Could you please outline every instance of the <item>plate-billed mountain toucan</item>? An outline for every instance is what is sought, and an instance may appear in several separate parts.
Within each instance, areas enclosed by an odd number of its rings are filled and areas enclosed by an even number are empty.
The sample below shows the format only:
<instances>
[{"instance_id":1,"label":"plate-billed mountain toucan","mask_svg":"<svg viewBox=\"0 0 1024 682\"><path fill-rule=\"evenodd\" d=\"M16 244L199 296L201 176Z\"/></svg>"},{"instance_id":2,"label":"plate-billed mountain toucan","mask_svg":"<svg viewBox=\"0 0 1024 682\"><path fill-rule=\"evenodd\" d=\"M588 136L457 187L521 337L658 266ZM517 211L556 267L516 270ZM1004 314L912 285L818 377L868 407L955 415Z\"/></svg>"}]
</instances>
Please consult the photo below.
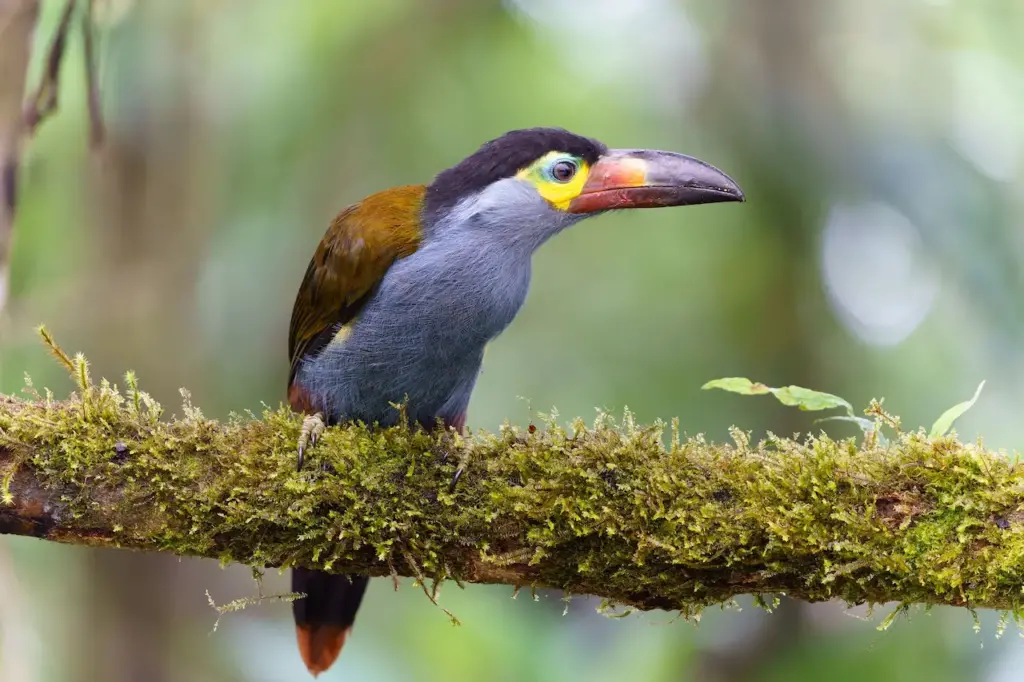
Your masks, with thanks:
<instances>
[{"instance_id":1,"label":"plate-billed mountain toucan","mask_svg":"<svg viewBox=\"0 0 1024 682\"><path fill-rule=\"evenodd\" d=\"M298 443L298 465L327 425L350 420L387 427L400 419L395 404L404 402L409 421L430 429L440 422L461 431L486 344L508 327L523 303L529 286L532 254L550 237L581 220L608 210L743 201L743 194L734 181L716 168L690 157L666 151L611 149L597 141L552 127L512 131L485 144L467 158L437 175L431 184L398 187L376 193L343 210L331 224L310 261L293 308L289 337L290 372L288 397L291 408L307 414ZM369 578L293 568L292 589L307 596L292 602L300 653L313 676L329 668L340 653L366 589Z\"/></svg>"}]
</instances>

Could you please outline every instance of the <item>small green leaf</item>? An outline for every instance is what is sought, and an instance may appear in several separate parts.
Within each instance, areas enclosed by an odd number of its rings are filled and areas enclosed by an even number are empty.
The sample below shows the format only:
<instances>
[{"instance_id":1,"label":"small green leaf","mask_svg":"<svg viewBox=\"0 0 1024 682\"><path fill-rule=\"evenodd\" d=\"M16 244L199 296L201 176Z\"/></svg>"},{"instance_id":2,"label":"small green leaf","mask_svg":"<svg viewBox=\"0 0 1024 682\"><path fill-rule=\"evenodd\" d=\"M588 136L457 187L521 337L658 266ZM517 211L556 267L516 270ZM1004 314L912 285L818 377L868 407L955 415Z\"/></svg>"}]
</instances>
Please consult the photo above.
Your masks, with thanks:
<instances>
[{"instance_id":1,"label":"small green leaf","mask_svg":"<svg viewBox=\"0 0 1024 682\"><path fill-rule=\"evenodd\" d=\"M888 440L880 430L879 426L875 421L862 417L847 415L835 415L815 420L814 424L827 421L844 421L854 423L861 429L865 437L874 435L879 445L884 446L888 445Z\"/></svg>"},{"instance_id":2,"label":"small green leaf","mask_svg":"<svg viewBox=\"0 0 1024 682\"><path fill-rule=\"evenodd\" d=\"M849 402L832 394L820 392L797 386L788 386L783 388L771 389L778 400L787 406L795 406L802 410L814 411L838 408L843 408L852 413L853 408Z\"/></svg>"},{"instance_id":3,"label":"small green leaf","mask_svg":"<svg viewBox=\"0 0 1024 682\"><path fill-rule=\"evenodd\" d=\"M982 381L978 386L973 396L970 400L955 405L944 412L934 423L929 433L929 437L934 439L944 436L952 427L955 420L971 409L979 397L983 387L986 382Z\"/></svg>"},{"instance_id":4,"label":"small green leaf","mask_svg":"<svg viewBox=\"0 0 1024 682\"><path fill-rule=\"evenodd\" d=\"M702 389L709 389L716 388L745 395L758 395L770 393L773 389L759 382L751 382L749 379L740 377L732 377L713 380L706 383L702 386Z\"/></svg>"},{"instance_id":5,"label":"small green leaf","mask_svg":"<svg viewBox=\"0 0 1024 682\"><path fill-rule=\"evenodd\" d=\"M835 415L816 419L814 422L815 424L828 421L845 421L857 424L861 429L867 432L875 430L876 424L874 421L867 418L847 415Z\"/></svg>"},{"instance_id":6,"label":"small green leaf","mask_svg":"<svg viewBox=\"0 0 1024 682\"><path fill-rule=\"evenodd\" d=\"M802 410L816 411L837 408L845 408L849 414L853 414L853 409L849 402L835 395L817 391L797 386L788 386L781 388L773 388L759 382L753 382L746 378L738 377L732 377L709 381L701 388L706 389L716 388L745 395L761 395L771 393L781 402L788 406L795 406Z\"/></svg>"}]
</instances>

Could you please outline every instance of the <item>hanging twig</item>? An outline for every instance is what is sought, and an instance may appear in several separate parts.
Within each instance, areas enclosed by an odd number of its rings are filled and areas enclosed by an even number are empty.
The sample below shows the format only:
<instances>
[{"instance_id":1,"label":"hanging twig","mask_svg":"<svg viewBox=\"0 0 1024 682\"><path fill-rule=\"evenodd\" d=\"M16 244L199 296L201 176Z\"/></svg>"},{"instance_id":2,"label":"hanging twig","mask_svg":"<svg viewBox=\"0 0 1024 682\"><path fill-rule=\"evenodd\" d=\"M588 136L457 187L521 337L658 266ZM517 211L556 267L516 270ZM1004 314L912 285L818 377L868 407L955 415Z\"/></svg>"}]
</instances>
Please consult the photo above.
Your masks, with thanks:
<instances>
[{"instance_id":1,"label":"hanging twig","mask_svg":"<svg viewBox=\"0 0 1024 682\"><path fill-rule=\"evenodd\" d=\"M32 43L39 12L39 0L0 0L0 312L7 301L10 253L17 199L19 166L24 128L22 116L22 103L25 91L26 76L31 56Z\"/></svg>"},{"instance_id":2,"label":"hanging twig","mask_svg":"<svg viewBox=\"0 0 1024 682\"><path fill-rule=\"evenodd\" d=\"M14 220L17 204L18 180L21 152L27 138L32 137L42 122L57 110L61 69L77 0L67 0L47 53L43 73L35 90L26 98L26 76L31 56L33 38L39 14L39 0L0 0L0 312L4 308L8 293L9 263ZM94 149L101 145L105 136L97 75L93 18L93 0L88 0L81 24L83 36L90 146Z\"/></svg>"},{"instance_id":3,"label":"hanging twig","mask_svg":"<svg viewBox=\"0 0 1024 682\"><path fill-rule=\"evenodd\" d=\"M44 72L38 86L25 105L24 117L27 136L31 136L42 121L56 110L58 102L59 76L71 23L77 0L68 0L65 6L57 29L51 42L46 61Z\"/></svg>"}]
</instances>

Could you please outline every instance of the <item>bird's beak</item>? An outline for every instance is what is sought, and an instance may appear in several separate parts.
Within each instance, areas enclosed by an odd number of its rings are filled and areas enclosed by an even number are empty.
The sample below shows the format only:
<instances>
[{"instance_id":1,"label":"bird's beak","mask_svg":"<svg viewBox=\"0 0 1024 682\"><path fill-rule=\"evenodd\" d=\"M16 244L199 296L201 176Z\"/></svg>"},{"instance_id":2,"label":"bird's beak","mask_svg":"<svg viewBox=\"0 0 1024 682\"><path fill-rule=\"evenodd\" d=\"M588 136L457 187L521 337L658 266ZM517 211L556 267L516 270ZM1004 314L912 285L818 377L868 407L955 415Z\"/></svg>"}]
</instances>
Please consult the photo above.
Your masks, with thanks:
<instances>
[{"instance_id":1,"label":"bird's beak","mask_svg":"<svg viewBox=\"0 0 1024 682\"><path fill-rule=\"evenodd\" d=\"M695 158L668 151L614 149L603 156L591 168L580 194L571 201L567 210L572 213L591 213L615 209L664 207L722 202L744 201L744 194L735 182L723 172Z\"/></svg>"}]
</instances>

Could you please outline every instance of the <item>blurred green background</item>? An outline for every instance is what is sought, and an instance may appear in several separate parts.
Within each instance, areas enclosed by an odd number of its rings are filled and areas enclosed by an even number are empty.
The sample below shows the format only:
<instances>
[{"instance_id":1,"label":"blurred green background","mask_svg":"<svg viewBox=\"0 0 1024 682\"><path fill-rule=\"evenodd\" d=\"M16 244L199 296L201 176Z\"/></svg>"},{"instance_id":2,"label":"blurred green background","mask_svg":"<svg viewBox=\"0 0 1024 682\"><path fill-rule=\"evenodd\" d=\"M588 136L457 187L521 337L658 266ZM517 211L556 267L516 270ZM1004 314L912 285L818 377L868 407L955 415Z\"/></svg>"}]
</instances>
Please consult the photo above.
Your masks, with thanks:
<instances>
[{"instance_id":1,"label":"blurred green background","mask_svg":"<svg viewBox=\"0 0 1024 682\"><path fill-rule=\"evenodd\" d=\"M37 341L32 327L44 321L68 349L85 351L99 374L117 379L129 367L172 410L184 385L207 414L218 417L284 399L287 325L294 294L313 249L336 211L388 185L422 182L510 128L557 124L620 147L659 147L696 155L724 169L747 190L748 204L608 215L561 234L537 254L531 295L515 324L491 346L469 413L469 427L489 430L555 406L564 418L628 406L644 421L679 416L684 430L724 439L731 424L789 434L815 428L812 416L759 400L699 390L705 380L733 375L836 392L860 406L879 396L910 425L926 424L988 379L981 401L957 426L966 439L984 433L988 447L1019 448L1024 387L1024 84L1024 4L1016 0L423 0L96 0L107 145L89 153L79 37L73 39L64 69L59 114L40 129L24 160L9 305L0 317L0 391L18 392L25 372L62 394L70 385ZM984 612L979 634L966 610L917 611L882 634L874 628L888 612L786 602L770 617L742 600L743 610L709 611L698 628L658 611L613 621L595 613L596 600L576 596L566 608L559 593L540 593L538 602L503 587L447 587L442 600L464 623L456 628L411 585L374 580L345 653L322 680L679 681L921 680L1005 682L1024 678L1024 644L1013 629L997 640L994 614ZM288 606L274 603L224 617L215 633L205 591L221 602L256 592L248 570L205 561L58 546L20 537L0 541L0 678L7 682L309 680L296 651ZM33 76L63 4L46 0ZM266 591L286 591L287 577L270 571Z\"/></svg>"}]
</instances>

